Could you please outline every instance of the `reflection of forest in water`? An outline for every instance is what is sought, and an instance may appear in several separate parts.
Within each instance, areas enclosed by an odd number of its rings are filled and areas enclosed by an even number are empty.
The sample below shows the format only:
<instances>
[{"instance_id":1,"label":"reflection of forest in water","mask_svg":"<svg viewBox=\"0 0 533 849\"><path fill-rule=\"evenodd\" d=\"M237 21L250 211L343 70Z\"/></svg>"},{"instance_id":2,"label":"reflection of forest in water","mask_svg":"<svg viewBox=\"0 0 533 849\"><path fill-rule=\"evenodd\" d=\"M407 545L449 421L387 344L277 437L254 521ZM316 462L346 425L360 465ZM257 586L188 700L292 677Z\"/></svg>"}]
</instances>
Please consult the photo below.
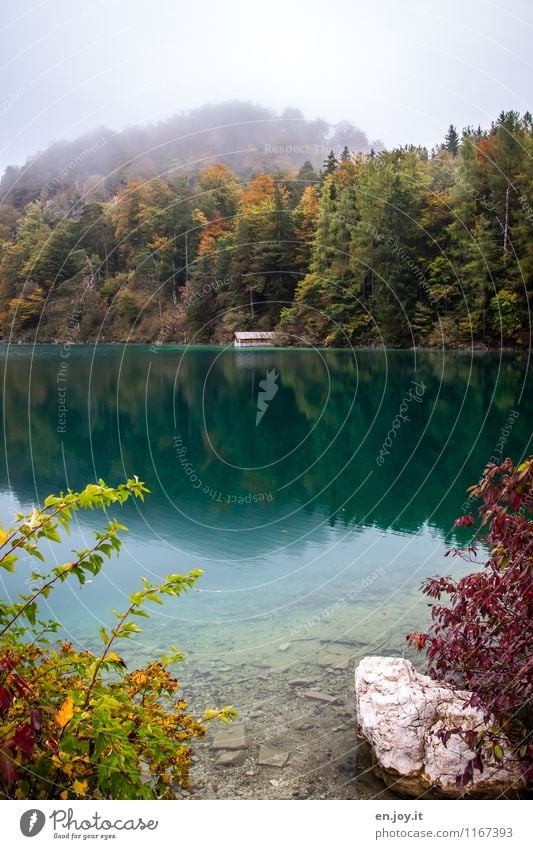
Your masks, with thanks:
<instances>
[{"instance_id":1,"label":"reflection of forest in water","mask_svg":"<svg viewBox=\"0 0 533 849\"><path fill-rule=\"evenodd\" d=\"M142 510L148 522L155 523L165 537L200 541L206 553L216 551L222 533L249 528L254 550L261 550L261 534L283 528L296 535L301 524L370 525L414 534L427 522L446 534L461 509L467 486L476 481L495 448L510 411L519 411L503 453L517 458L527 449L531 423L531 383L524 389L527 362L524 353L478 354L396 351L222 351L218 349L160 349L157 355L142 347L71 348L65 381L66 433L58 434L58 375L61 364L61 346L44 346L33 352L30 347L3 348L5 439L0 484L26 503L68 486L79 487L96 476L112 484L136 473L153 491ZM381 468L375 461L413 380L426 386L421 403L411 401ZM256 421L258 383L272 367L279 373L278 389L258 427ZM179 434L196 479L191 484L172 441ZM133 514L128 524L135 533L137 518Z\"/></svg>"}]
</instances>

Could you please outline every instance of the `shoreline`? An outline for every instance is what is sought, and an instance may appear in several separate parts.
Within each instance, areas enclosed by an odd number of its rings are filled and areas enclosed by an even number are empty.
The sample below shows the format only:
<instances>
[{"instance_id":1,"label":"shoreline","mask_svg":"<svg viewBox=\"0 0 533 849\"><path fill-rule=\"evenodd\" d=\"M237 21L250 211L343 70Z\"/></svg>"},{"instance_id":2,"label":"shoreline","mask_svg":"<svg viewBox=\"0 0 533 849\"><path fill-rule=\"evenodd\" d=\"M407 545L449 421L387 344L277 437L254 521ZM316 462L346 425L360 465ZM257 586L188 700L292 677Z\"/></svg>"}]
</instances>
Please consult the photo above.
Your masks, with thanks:
<instances>
[{"instance_id":1,"label":"shoreline","mask_svg":"<svg viewBox=\"0 0 533 849\"><path fill-rule=\"evenodd\" d=\"M263 346L237 347L229 343L225 345L214 343L167 343L158 345L156 351L152 342L132 341L98 341L72 342L68 340L35 341L11 340L0 340L0 347L59 347L66 345L70 348L128 347L135 348L146 348L154 353L175 349L185 350L190 349L194 350L207 349L223 351L228 350L233 350L240 353L244 351L323 351L329 352L346 351L385 352L389 351L400 352L451 353L464 354L529 353L532 347L488 347L483 345L462 347L428 347L420 346L413 348L395 348L359 346L335 347L303 346Z\"/></svg>"}]
</instances>

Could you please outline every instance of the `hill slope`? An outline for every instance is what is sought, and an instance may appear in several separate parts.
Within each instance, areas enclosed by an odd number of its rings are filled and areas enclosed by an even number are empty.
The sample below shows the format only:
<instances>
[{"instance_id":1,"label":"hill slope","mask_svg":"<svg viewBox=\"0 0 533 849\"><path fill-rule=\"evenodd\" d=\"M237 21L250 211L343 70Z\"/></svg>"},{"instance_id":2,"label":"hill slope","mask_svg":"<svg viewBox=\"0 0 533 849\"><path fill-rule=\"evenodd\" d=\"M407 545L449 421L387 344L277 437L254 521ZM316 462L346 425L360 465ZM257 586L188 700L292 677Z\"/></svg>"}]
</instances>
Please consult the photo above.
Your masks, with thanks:
<instances>
[{"instance_id":1,"label":"hill slope","mask_svg":"<svg viewBox=\"0 0 533 849\"><path fill-rule=\"evenodd\" d=\"M0 202L7 202L20 211L32 200L53 200L62 209L70 208L74 199L89 194L96 199L110 199L126 181L149 179L157 175L196 174L200 168L217 161L228 164L237 175L247 177L265 170L270 173L297 169L307 160L319 167L331 149L340 150L346 145L352 152L368 152L372 146L378 151L384 146L379 141L369 142L366 134L347 121L333 126L322 120L306 120L298 109L288 108L279 116L272 110L255 104L233 101L217 105L209 104L191 111L177 114L165 121L152 125L131 127L117 133L103 127L72 141L57 142L28 160L24 166L7 168L0 182Z\"/></svg>"}]
</instances>

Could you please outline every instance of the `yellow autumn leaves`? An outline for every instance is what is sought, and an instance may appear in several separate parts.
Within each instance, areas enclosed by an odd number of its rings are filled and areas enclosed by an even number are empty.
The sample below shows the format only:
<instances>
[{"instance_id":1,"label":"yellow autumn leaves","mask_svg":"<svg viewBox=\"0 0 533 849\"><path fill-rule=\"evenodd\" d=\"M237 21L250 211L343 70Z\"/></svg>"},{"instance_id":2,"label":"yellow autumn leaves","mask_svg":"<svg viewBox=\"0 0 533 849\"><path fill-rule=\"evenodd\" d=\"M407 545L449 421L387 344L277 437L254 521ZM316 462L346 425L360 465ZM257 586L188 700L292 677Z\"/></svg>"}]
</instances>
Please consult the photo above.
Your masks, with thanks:
<instances>
[{"instance_id":1,"label":"yellow autumn leaves","mask_svg":"<svg viewBox=\"0 0 533 849\"><path fill-rule=\"evenodd\" d=\"M60 728L64 728L67 724L73 717L74 709L73 701L71 697L67 697L57 712L54 718L56 723Z\"/></svg>"},{"instance_id":2,"label":"yellow autumn leaves","mask_svg":"<svg viewBox=\"0 0 533 849\"><path fill-rule=\"evenodd\" d=\"M60 757L55 755L52 758L52 762L56 768L60 769L62 773L67 779L71 780L73 772L78 769L83 762L81 758L75 758L71 761L66 760L64 756ZM60 799L67 800L72 792L79 796L85 796L89 788L89 781L86 779L76 778L69 789L63 790L59 795ZM62 785L63 778L59 781Z\"/></svg>"},{"instance_id":3,"label":"yellow autumn leaves","mask_svg":"<svg viewBox=\"0 0 533 849\"><path fill-rule=\"evenodd\" d=\"M76 795L81 796L85 796L87 792L88 786L88 781L76 779L73 783L71 789ZM69 791L65 790L60 793L60 798L66 801L69 797Z\"/></svg>"}]
</instances>

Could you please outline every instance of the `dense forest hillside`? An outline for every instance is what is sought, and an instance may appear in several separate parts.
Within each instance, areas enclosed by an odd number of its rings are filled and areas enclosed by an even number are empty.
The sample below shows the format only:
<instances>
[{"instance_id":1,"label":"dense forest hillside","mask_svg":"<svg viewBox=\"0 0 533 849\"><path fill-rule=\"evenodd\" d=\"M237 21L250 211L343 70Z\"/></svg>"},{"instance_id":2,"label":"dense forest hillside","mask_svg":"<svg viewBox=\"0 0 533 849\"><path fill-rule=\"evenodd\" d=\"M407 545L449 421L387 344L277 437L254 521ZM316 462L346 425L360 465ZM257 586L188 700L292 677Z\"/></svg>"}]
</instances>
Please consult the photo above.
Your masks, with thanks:
<instances>
[{"instance_id":1,"label":"dense forest hillside","mask_svg":"<svg viewBox=\"0 0 533 849\"><path fill-rule=\"evenodd\" d=\"M26 169L8 169L2 181L3 202L0 208L0 330L4 340L177 342L228 343L235 329L275 329L281 344L332 346L521 346L529 344L533 258L531 189L533 180L533 131L531 114L502 113L489 129L450 129L443 143L432 150L411 146L386 151L370 146L365 136L350 124L332 129L320 122L306 122L295 110L277 120L270 112L249 106L249 119L243 118L243 104L233 104L236 120L227 128L231 106L202 109L157 127L104 134L52 147ZM204 121L214 130L197 129Z\"/></svg>"}]
</instances>

